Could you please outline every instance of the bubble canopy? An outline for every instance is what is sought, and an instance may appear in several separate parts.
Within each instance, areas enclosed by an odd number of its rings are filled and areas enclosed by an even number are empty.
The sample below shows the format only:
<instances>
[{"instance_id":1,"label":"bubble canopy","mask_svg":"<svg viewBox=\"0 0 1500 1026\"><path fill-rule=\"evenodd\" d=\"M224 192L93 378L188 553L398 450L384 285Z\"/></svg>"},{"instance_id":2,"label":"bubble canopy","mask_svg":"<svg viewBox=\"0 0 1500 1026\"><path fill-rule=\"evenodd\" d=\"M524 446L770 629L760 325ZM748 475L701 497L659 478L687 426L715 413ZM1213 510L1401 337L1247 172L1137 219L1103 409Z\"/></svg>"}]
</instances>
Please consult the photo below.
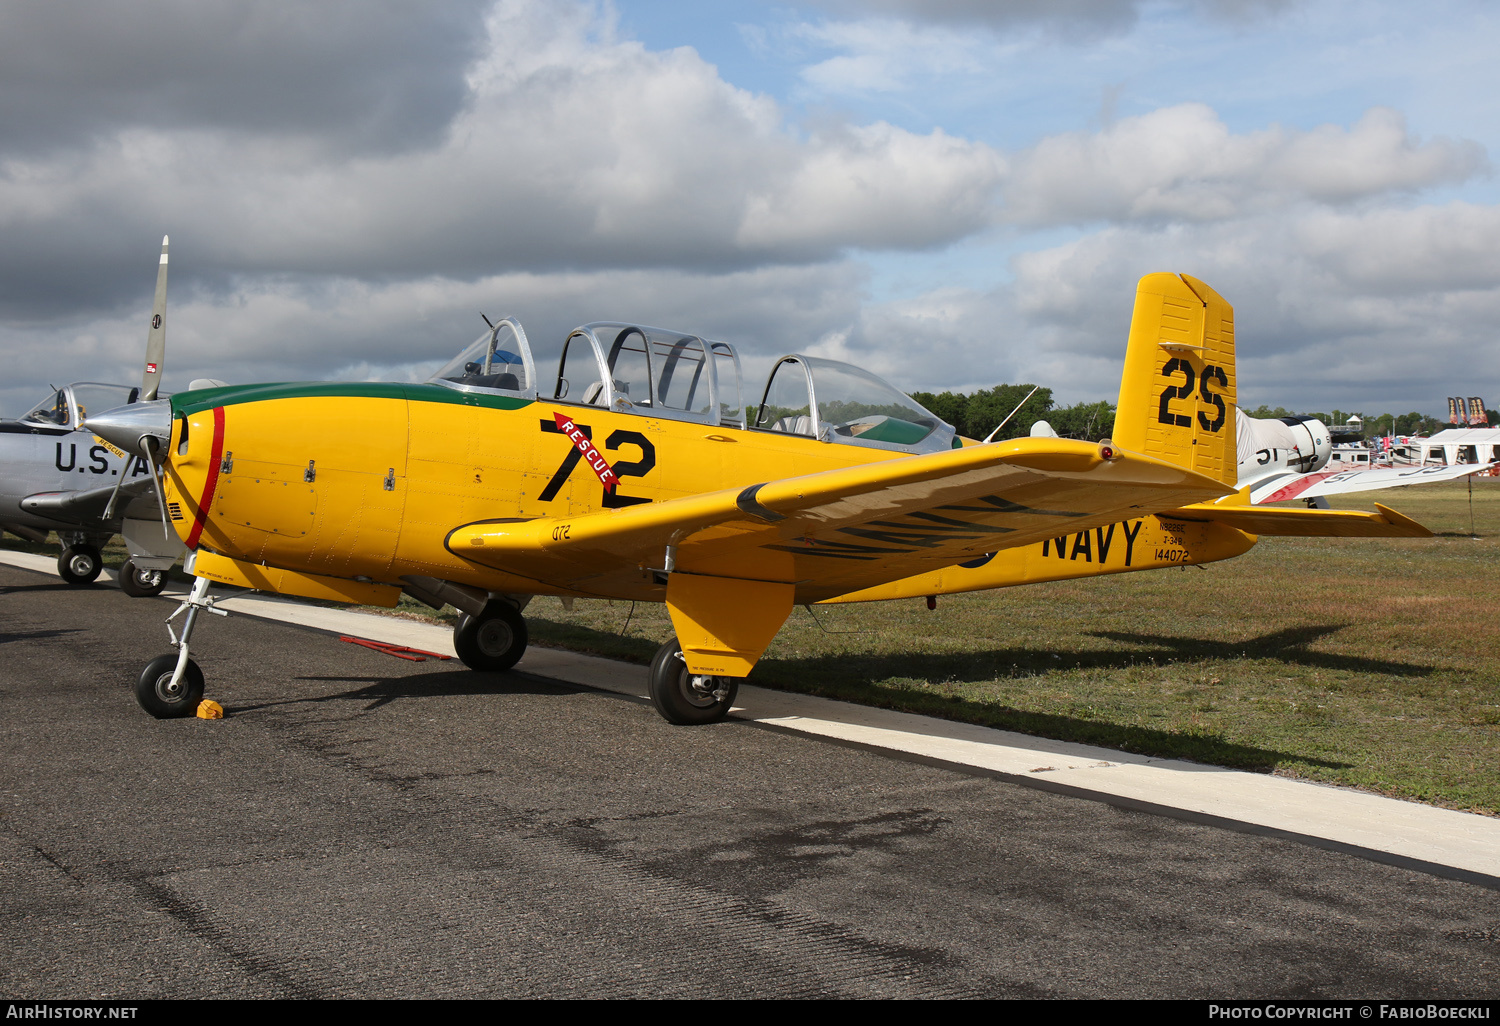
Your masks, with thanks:
<instances>
[{"instance_id":1,"label":"bubble canopy","mask_svg":"<svg viewBox=\"0 0 1500 1026\"><path fill-rule=\"evenodd\" d=\"M754 423L757 429L809 436L823 441L927 453L955 447L955 429L877 375L845 362L802 355L783 356L774 367Z\"/></svg>"},{"instance_id":2,"label":"bubble canopy","mask_svg":"<svg viewBox=\"0 0 1500 1026\"><path fill-rule=\"evenodd\" d=\"M774 366L759 406L744 407L740 360L733 345L678 331L619 322L595 322L574 329L565 340L556 375L545 387L539 382L526 334L515 318L504 318L430 378L429 382L466 391L498 392L564 404L606 408L623 413L800 436L827 442L918 453L957 447L955 429L877 375L842 361L796 354L781 357Z\"/></svg>"},{"instance_id":3,"label":"bubble canopy","mask_svg":"<svg viewBox=\"0 0 1500 1026\"><path fill-rule=\"evenodd\" d=\"M49 427L71 428L81 424L90 413L98 413L133 403L137 400L140 390L129 386L89 382L81 382L64 386L22 416L21 421Z\"/></svg>"},{"instance_id":4,"label":"bubble canopy","mask_svg":"<svg viewBox=\"0 0 1500 1026\"><path fill-rule=\"evenodd\" d=\"M536 393L534 364L524 330L514 318L507 317L500 321L429 378L430 382L466 390L493 390L515 393Z\"/></svg>"}]
</instances>

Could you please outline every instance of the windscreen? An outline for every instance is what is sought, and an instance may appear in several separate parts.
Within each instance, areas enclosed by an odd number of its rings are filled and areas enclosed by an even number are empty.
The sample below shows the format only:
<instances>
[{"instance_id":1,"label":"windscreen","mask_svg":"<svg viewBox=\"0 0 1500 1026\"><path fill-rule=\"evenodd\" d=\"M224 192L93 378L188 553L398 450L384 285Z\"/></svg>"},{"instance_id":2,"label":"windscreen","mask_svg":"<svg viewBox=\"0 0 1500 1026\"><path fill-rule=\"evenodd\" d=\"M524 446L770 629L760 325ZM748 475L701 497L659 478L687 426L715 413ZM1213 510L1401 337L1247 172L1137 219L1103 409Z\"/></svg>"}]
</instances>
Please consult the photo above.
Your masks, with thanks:
<instances>
[{"instance_id":1,"label":"windscreen","mask_svg":"<svg viewBox=\"0 0 1500 1026\"><path fill-rule=\"evenodd\" d=\"M431 377L429 382L444 382L464 386L500 389L510 391L529 391L534 385L528 379L523 353L524 345L509 322L502 321L494 332L487 332Z\"/></svg>"},{"instance_id":2,"label":"windscreen","mask_svg":"<svg viewBox=\"0 0 1500 1026\"><path fill-rule=\"evenodd\" d=\"M934 432L942 423L937 417L876 375L847 363L814 357L804 357L812 373L820 423L825 432L831 429L834 435L905 446L917 444Z\"/></svg>"}]
</instances>

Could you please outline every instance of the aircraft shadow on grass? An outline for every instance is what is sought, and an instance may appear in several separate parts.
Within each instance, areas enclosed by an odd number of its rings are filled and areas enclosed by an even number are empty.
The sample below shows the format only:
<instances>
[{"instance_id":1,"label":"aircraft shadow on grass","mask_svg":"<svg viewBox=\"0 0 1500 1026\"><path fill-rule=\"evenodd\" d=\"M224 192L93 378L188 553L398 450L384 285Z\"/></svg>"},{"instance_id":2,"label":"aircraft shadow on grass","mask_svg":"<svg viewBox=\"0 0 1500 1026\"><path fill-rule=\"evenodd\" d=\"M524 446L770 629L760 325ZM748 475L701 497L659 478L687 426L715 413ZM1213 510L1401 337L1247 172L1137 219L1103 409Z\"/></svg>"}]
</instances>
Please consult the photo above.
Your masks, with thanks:
<instances>
[{"instance_id":1,"label":"aircraft shadow on grass","mask_svg":"<svg viewBox=\"0 0 1500 1026\"><path fill-rule=\"evenodd\" d=\"M1436 671L1434 666L1365 658L1359 656L1313 651L1309 646L1344 629L1349 624L1329 624L1284 629L1240 642L1228 642L1198 638L1106 631L1089 632L1091 636L1130 645L1153 646L1157 651L1120 653L1136 664L1143 658L1160 660L1191 661L1228 658L1266 659L1283 662L1289 665L1397 676L1427 676Z\"/></svg>"},{"instance_id":2,"label":"aircraft shadow on grass","mask_svg":"<svg viewBox=\"0 0 1500 1026\"><path fill-rule=\"evenodd\" d=\"M1101 746L1146 755L1188 759L1229 767L1269 771L1288 761L1327 768L1347 768L1350 764L1230 742L1215 734L1189 734L1027 710L887 684L893 676L936 684L954 681L1019 677L1072 668L1122 669L1154 662L1232 657L1282 658L1288 661L1347 668L1420 675L1433 672L1428 668L1304 652L1303 646L1343 628L1337 625L1283 631L1239 644L1139 635L1096 633L1111 640L1157 646L1157 651L1094 650L1057 653L1045 648L1010 648L951 655L936 654L905 657L853 653L791 660L766 657L748 683L1007 729L1046 738ZM650 658L656 643L567 623L570 645L608 657Z\"/></svg>"},{"instance_id":3,"label":"aircraft shadow on grass","mask_svg":"<svg viewBox=\"0 0 1500 1026\"><path fill-rule=\"evenodd\" d=\"M1235 643L1199 638L1107 631L1089 632L1090 636L1140 648L1076 651L1063 654L1040 648L1007 648L957 655L924 655L917 659L851 654L799 660L767 659L752 682L775 688L779 678L829 682L810 691L832 697L890 706L1051 738L1164 757L1183 758L1232 767L1269 771L1288 761L1327 768L1346 768L1351 764L1232 742L1212 733L1184 733L1020 709L953 696L929 695L884 683L895 674L909 673L915 664L929 683L1024 676L1060 669L1123 669L1148 663L1164 664L1230 658L1279 660L1290 665L1405 676L1426 676L1434 667L1312 651L1309 646L1348 625L1330 624L1285 629ZM399 677L305 676L297 679L309 682L345 682L362 685L342 692L234 707L230 713L283 706L356 701L371 711L400 699L493 694L566 695L592 690L521 672L484 674L446 670ZM574 642L605 655L649 655L652 642L569 625Z\"/></svg>"}]
</instances>

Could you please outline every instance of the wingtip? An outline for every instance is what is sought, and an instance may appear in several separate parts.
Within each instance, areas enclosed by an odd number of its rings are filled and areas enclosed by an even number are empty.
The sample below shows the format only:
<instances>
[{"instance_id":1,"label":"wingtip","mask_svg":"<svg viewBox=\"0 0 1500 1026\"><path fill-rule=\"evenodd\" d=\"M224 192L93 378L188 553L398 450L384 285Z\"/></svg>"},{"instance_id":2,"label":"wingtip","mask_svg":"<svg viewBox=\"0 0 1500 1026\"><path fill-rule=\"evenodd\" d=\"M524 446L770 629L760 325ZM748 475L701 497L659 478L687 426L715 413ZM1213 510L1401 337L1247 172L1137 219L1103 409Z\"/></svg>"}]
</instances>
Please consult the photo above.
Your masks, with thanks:
<instances>
[{"instance_id":1,"label":"wingtip","mask_svg":"<svg viewBox=\"0 0 1500 1026\"><path fill-rule=\"evenodd\" d=\"M1384 519L1395 526L1406 529L1411 537L1433 537L1432 531L1418 522L1378 502L1374 504L1377 510Z\"/></svg>"}]
</instances>

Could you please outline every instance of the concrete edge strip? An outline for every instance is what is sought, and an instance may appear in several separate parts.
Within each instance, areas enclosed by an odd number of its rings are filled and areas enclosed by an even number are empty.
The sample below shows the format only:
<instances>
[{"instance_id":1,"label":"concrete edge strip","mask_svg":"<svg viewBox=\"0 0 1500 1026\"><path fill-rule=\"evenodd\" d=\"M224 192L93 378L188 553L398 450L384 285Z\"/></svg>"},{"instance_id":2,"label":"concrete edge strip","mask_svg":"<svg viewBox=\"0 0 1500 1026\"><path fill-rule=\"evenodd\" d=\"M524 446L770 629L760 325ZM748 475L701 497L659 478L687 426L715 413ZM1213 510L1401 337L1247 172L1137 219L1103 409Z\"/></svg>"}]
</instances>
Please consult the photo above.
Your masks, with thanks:
<instances>
[{"instance_id":1,"label":"concrete edge strip","mask_svg":"<svg viewBox=\"0 0 1500 1026\"><path fill-rule=\"evenodd\" d=\"M1279 838L1396 867L1500 890L1500 877L1324 837L1149 801L1024 774L1016 774L860 741L815 733L778 723L771 723L749 718L732 717L739 723L765 730L800 736L814 736L827 743L965 775L994 779L1041 791L1097 802L1115 807L1252 835Z\"/></svg>"}]
</instances>

